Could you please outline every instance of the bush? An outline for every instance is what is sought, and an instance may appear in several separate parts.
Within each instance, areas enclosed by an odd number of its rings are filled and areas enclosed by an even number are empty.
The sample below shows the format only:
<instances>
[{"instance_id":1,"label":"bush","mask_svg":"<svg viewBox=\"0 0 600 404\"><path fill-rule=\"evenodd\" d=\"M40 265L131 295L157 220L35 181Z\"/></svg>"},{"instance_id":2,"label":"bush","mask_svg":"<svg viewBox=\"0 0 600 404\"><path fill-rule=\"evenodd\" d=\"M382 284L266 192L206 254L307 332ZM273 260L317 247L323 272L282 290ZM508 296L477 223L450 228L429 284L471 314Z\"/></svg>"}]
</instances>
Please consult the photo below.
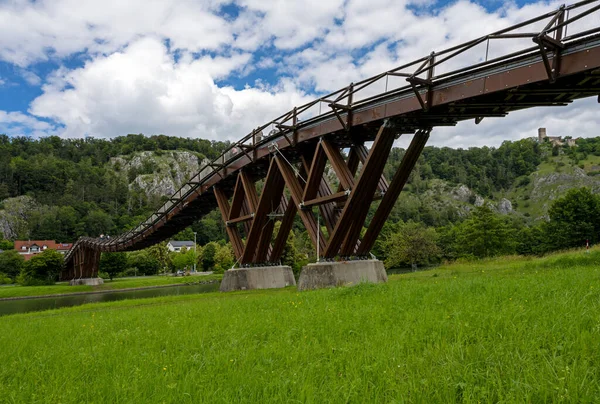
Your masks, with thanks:
<instances>
[{"instance_id":1,"label":"bush","mask_svg":"<svg viewBox=\"0 0 600 404\"><path fill-rule=\"evenodd\" d=\"M63 255L55 250L47 250L42 253L34 256L28 261L24 263L21 273L16 281L22 285L30 286L54 284L59 274L63 267Z\"/></svg>"},{"instance_id":2,"label":"bush","mask_svg":"<svg viewBox=\"0 0 600 404\"><path fill-rule=\"evenodd\" d=\"M12 284L13 282L13 280L7 275L3 273L0 273L0 285L5 284Z\"/></svg>"},{"instance_id":3,"label":"bush","mask_svg":"<svg viewBox=\"0 0 600 404\"><path fill-rule=\"evenodd\" d=\"M102 253L100 261L100 266L99 270L107 273L112 281L113 277L119 274L124 271L127 267L127 257L126 253L119 252L117 253Z\"/></svg>"},{"instance_id":4,"label":"bush","mask_svg":"<svg viewBox=\"0 0 600 404\"><path fill-rule=\"evenodd\" d=\"M21 272L24 262L23 256L14 250L10 250L0 254L0 272L13 279L15 279Z\"/></svg>"}]
</instances>

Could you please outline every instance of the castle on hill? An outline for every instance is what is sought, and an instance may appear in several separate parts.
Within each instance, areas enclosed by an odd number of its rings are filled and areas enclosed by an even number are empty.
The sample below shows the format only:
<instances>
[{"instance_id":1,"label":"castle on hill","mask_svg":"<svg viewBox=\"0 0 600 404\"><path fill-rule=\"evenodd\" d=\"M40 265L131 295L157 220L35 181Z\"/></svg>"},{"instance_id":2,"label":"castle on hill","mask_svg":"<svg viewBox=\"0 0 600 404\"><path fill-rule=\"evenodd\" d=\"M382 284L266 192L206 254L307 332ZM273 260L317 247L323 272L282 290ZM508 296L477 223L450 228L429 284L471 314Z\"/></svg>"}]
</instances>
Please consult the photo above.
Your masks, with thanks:
<instances>
[{"instance_id":1,"label":"castle on hill","mask_svg":"<svg viewBox=\"0 0 600 404\"><path fill-rule=\"evenodd\" d=\"M576 145L576 139L568 138L570 139L564 139L560 136L547 136L546 128L538 128L538 143L542 143L546 141L551 143L554 146L561 146L566 145L570 147L574 147L578 145Z\"/></svg>"}]
</instances>

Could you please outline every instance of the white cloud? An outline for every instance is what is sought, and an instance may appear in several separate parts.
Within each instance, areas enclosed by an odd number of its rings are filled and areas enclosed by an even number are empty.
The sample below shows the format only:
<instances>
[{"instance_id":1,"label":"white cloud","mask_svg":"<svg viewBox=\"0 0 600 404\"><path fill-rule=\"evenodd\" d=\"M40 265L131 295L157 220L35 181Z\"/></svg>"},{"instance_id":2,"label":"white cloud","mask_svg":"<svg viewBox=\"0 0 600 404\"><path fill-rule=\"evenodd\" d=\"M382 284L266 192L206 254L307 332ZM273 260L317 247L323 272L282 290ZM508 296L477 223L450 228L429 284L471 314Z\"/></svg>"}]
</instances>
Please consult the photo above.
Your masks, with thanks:
<instances>
[{"instance_id":1,"label":"white cloud","mask_svg":"<svg viewBox=\"0 0 600 404\"><path fill-rule=\"evenodd\" d=\"M80 137L86 134L97 137L111 137L127 133L166 134L170 135L235 140L247 134L254 128L307 99L296 87L288 83L268 90L248 88L240 91L229 87L218 87L214 81L214 77L224 77L248 64L249 54L239 54L226 58L181 59L176 63L162 42L156 39L146 38L134 43L122 51L106 57L98 57L81 68L72 71L64 70L43 87L44 93L32 102L30 112L34 115L52 119L65 126L64 136Z\"/></svg>"},{"instance_id":2,"label":"white cloud","mask_svg":"<svg viewBox=\"0 0 600 404\"><path fill-rule=\"evenodd\" d=\"M42 81L40 77L34 73L30 71L26 70L21 70L21 75L28 84L32 86L38 86L40 85Z\"/></svg>"},{"instance_id":3,"label":"white cloud","mask_svg":"<svg viewBox=\"0 0 600 404\"><path fill-rule=\"evenodd\" d=\"M194 51L218 49L232 40L231 28L224 19L215 14L219 5L226 2L217 0L200 2L187 0L169 3L161 0L106 0L102 1L90 0L42 0L34 2L27 0L16 0L0 5L0 58L22 66L51 57L64 57L74 53L86 50L92 54L113 52L142 36L155 36L170 40L172 45L176 48Z\"/></svg>"},{"instance_id":4,"label":"white cloud","mask_svg":"<svg viewBox=\"0 0 600 404\"><path fill-rule=\"evenodd\" d=\"M104 137L140 132L234 140L283 111L310 99L305 92L326 93L436 51L472 39L558 7L559 0L541 0L519 7L515 2L498 2L499 9L492 13L472 0L458 0L441 9L422 8L416 13L409 5L434 4L433 0L234 0L237 10L228 17L219 13L221 5L231 7L230 0L186 0L175 2L160 0L104 0L15 0L0 4L0 59L16 65L30 85L38 85L40 78L33 74L30 65L50 58L60 64L66 56L82 52L87 61L83 67L72 69L63 66L43 79L43 94L31 102L29 111L31 115L53 120L61 127L63 136L91 135ZM544 109L515 113L504 119L486 120L479 126L462 122L455 128L436 129L431 141L453 146L489 144L498 145L503 140L530 136L544 121L551 132L573 129L588 136L595 136L594 125L598 123L592 102L579 102L555 112ZM486 46L482 44L453 61L436 69L437 73L481 60L485 57ZM495 41L490 45L489 58L505 52L521 41ZM252 77L243 91L220 84L236 76L246 77ZM388 88L404 84L404 78L389 79ZM278 71L278 77L261 76L262 70ZM589 26L597 23L597 16L582 20ZM373 90L383 91L386 85L382 80ZM573 125L565 119L578 120Z\"/></svg>"},{"instance_id":5,"label":"white cloud","mask_svg":"<svg viewBox=\"0 0 600 404\"><path fill-rule=\"evenodd\" d=\"M28 134L35 137L46 136L56 134L56 129L55 125L50 124L44 121L17 111L9 112L0 110L0 133L17 136Z\"/></svg>"}]
</instances>

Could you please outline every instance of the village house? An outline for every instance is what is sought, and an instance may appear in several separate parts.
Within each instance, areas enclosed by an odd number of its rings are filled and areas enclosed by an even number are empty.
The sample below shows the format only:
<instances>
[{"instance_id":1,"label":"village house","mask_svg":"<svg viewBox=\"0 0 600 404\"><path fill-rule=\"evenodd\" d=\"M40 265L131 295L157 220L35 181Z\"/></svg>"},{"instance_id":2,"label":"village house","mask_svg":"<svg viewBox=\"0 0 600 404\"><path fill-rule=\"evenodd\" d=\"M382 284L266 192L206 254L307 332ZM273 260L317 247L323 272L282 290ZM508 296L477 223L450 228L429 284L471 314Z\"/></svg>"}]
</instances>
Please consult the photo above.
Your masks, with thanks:
<instances>
[{"instance_id":1,"label":"village house","mask_svg":"<svg viewBox=\"0 0 600 404\"><path fill-rule=\"evenodd\" d=\"M181 252L184 247L188 250L194 248L194 242L192 241L176 241L172 240L167 243L167 247L170 252Z\"/></svg>"},{"instance_id":2,"label":"village house","mask_svg":"<svg viewBox=\"0 0 600 404\"><path fill-rule=\"evenodd\" d=\"M20 253L24 258L26 260L30 259L31 257L44 251L50 249L55 250L64 255L70 250L73 244L71 243L58 243L53 240L16 240L14 243L14 249Z\"/></svg>"}]
</instances>

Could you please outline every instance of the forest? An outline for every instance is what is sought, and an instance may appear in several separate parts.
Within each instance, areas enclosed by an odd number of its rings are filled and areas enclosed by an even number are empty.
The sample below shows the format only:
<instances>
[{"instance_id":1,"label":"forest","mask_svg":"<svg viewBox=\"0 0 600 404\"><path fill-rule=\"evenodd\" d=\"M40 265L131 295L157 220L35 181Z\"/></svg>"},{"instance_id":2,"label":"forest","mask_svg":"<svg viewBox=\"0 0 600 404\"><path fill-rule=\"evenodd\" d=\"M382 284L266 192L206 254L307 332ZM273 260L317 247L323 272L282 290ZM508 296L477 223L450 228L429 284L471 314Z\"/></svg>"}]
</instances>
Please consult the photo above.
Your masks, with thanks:
<instances>
[{"instance_id":1,"label":"forest","mask_svg":"<svg viewBox=\"0 0 600 404\"><path fill-rule=\"evenodd\" d=\"M500 147L476 147L465 149L426 147L372 253L385 260L389 267L413 267L462 258L477 258L510 254L542 254L552 251L598 242L600 210L595 182L600 167L591 164L600 153L600 138L578 139L576 147L562 147L539 143L534 139L504 142ZM170 195L153 198L131 185L137 177L155 173L151 161L121 174L109 162L112 158L149 152L156 158L169 151L185 151L193 154L199 161L216 158L229 143L155 135L132 134L110 139L65 139L50 137L37 139L0 135L0 241L0 249L9 249L13 239L51 239L61 242L72 242L81 236L115 235L138 225ZM233 264L220 215L214 210L174 238L189 241L196 231L199 252L196 257L171 259L159 251L160 245L149 252L129 253L127 264L122 258L117 267L150 272L188 267L195 260L200 268L221 270ZM528 212L543 202L530 199L532 186L544 169L553 175L566 175L567 168L584 172L584 186L558 190L552 202L536 217ZM288 242L285 260L298 271L302 264L315 259L313 249L306 233L298 220ZM385 169L386 178L392 177L405 151L400 148L393 148ZM514 211L500 212L498 201L502 195L521 195L522 200L513 200ZM468 193L459 204L451 190L467 186ZM157 262L143 269L146 255Z\"/></svg>"}]
</instances>

